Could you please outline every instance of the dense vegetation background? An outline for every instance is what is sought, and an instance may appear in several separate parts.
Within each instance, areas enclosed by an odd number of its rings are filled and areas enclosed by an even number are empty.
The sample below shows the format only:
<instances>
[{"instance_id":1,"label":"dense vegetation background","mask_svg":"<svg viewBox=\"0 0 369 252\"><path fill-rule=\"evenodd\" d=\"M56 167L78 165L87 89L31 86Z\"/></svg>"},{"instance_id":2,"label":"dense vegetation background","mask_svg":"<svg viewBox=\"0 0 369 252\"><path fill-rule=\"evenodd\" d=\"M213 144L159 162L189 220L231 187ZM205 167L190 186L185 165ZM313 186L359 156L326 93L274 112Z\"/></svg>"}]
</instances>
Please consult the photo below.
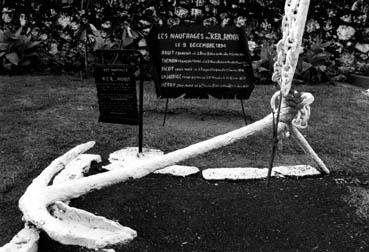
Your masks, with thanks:
<instances>
[{"instance_id":1,"label":"dense vegetation background","mask_svg":"<svg viewBox=\"0 0 369 252\"><path fill-rule=\"evenodd\" d=\"M82 0L78 1L68 0L37 0L29 1L23 0L17 1L3 0L1 4L2 16L0 27L0 69L2 73L21 73L33 71L50 72L72 72L91 69L94 59L93 50L104 48L138 47L148 60L144 39L153 25L162 24L174 25L188 23L199 23L205 25L232 25L243 26L247 30L250 50L254 61L255 72L262 82L270 79L274 54L274 45L280 37L280 26L283 13L284 1L260 0L153 0ZM349 74L356 72L369 74L369 21L368 16L369 0L345 0L337 2L330 0L311 0L310 9L304 39L304 50L296 75L297 80L313 83L325 81L330 78L343 79Z\"/></svg>"}]
</instances>

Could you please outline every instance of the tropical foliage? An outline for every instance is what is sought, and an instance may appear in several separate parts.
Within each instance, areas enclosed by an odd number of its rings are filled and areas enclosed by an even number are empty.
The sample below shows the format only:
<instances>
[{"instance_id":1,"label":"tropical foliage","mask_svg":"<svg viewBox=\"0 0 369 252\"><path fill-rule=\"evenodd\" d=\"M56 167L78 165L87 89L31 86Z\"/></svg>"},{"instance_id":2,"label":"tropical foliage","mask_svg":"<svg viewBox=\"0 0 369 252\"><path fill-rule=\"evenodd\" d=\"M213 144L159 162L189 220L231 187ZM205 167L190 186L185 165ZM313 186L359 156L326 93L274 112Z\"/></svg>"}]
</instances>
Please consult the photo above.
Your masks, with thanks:
<instances>
[{"instance_id":1,"label":"tropical foliage","mask_svg":"<svg viewBox=\"0 0 369 252\"><path fill-rule=\"evenodd\" d=\"M27 35L21 33L25 24L24 15L20 17L21 26L17 31L13 33L9 29L0 30L0 59L2 70L7 72L18 71L21 69L29 68L36 59L37 61L38 55L35 49L41 42L34 39L31 33Z\"/></svg>"},{"instance_id":2,"label":"tropical foliage","mask_svg":"<svg viewBox=\"0 0 369 252\"><path fill-rule=\"evenodd\" d=\"M2 32L16 34L20 26L24 42L38 43L37 52L39 57L40 69L51 71L71 71L82 70L94 62L93 51L97 49L104 49L146 46L144 39L153 25L164 24L173 25L195 23L205 25L229 25L244 26L248 34L249 46L257 75L264 79L271 74L274 45L281 36L279 29L283 12L284 0L146 0L53 0L49 1L37 0L30 1L26 0L13 1L3 0L1 26ZM368 68L369 48L369 0L343 0L338 2L331 0L311 0L311 4L303 44L305 49L298 67L296 79L315 83L329 78L342 79L348 74L362 71ZM1 55L3 68L9 68L9 63L16 66L15 54L6 50L7 54ZM18 58L22 60L20 64L28 64L28 52L21 57L17 50ZM147 59L148 54L145 48L139 48ZM20 18L23 14L23 26Z\"/></svg>"}]
</instances>

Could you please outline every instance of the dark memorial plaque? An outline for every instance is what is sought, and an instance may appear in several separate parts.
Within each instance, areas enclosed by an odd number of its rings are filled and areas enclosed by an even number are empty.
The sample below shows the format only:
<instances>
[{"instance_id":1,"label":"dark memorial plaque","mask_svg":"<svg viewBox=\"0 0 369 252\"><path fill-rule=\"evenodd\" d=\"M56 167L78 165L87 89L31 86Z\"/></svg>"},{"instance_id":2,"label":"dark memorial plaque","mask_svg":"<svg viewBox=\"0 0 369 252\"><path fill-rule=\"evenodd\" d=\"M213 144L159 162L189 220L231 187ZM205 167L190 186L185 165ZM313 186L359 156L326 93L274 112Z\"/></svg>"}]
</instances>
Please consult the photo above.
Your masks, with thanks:
<instances>
[{"instance_id":1,"label":"dark memorial plaque","mask_svg":"<svg viewBox=\"0 0 369 252\"><path fill-rule=\"evenodd\" d=\"M137 102L136 85L132 67L127 64L123 65L97 65L95 68L95 79L97 90L97 94L100 114L99 118L99 122L113 123L134 125L138 125L138 115Z\"/></svg>"},{"instance_id":2,"label":"dark memorial plaque","mask_svg":"<svg viewBox=\"0 0 369 252\"><path fill-rule=\"evenodd\" d=\"M208 98L208 95L218 98L235 99L248 99L254 87L254 78L252 66L248 50L248 46L246 36L242 29L235 27L222 27L214 26L206 27L198 25L184 25L181 26L153 28L148 38L148 42L152 59L154 66L154 73L157 95L162 98L175 98L185 94L185 98Z\"/></svg>"}]
</instances>

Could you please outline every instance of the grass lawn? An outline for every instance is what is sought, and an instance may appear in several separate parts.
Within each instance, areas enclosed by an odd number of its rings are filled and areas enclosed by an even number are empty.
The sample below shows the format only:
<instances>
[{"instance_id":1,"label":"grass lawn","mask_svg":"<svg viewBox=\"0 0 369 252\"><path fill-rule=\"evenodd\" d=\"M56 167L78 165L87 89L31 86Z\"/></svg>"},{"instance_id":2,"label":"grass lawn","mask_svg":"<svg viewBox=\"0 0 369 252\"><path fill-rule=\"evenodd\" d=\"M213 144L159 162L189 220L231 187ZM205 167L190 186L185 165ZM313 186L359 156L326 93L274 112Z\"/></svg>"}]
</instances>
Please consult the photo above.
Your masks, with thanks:
<instances>
[{"instance_id":1,"label":"grass lawn","mask_svg":"<svg viewBox=\"0 0 369 252\"><path fill-rule=\"evenodd\" d=\"M365 204L369 162L369 99L357 90L329 85L299 86L298 90L311 92L315 96L309 128L302 132L314 149L333 173L330 177L298 180L274 180L270 188L266 189L264 182L230 182L208 183L198 175L185 179L151 175L143 179L92 193L82 199L76 200L71 204L116 220L139 231L139 239L118 251L227 251L263 249L263 251L308 250L315 248L319 252L323 248L333 251L343 248L355 250L368 247L368 232L365 228ZM17 207L17 201L31 182L51 161L76 145L91 140L96 140L97 144L89 153L102 154L105 164L109 153L127 146L136 146L138 129L134 126L98 123L98 109L94 80L76 81L67 76L20 76L16 77L0 77L0 201L2 209L0 213L0 246L7 242L22 227L21 214ZM185 100L181 98L170 101L166 127L162 126L165 102L156 98L152 82L145 84L144 111L144 147L156 148L169 152L229 131L244 126L240 104L238 100ZM250 137L246 140L187 161L185 164L197 166L202 169L210 167L238 167L242 166L267 167L270 151L271 134ZM257 86L246 104L246 112L253 122L260 119L270 112L269 100L275 89L270 86ZM307 164L311 162L293 141L286 140L278 152L275 164ZM40 251L80 251L72 246L66 249L44 237L41 241ZM242 223L250 227L242 231ZM124 199L116 203L117 198Z\"/></svg>"}]
</instances>

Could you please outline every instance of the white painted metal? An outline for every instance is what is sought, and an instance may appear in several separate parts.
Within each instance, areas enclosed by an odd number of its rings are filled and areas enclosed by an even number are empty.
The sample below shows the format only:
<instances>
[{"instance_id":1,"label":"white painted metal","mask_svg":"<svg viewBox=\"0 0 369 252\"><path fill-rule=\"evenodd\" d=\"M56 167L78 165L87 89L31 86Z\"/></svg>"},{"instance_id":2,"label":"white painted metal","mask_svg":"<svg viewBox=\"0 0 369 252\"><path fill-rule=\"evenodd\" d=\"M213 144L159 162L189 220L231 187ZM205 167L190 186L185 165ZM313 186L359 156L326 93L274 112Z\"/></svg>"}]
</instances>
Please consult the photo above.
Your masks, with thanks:
<instances>
[{"instance_id":1,"label":"white painted metal","mask_svg":"<svg viewBox=\"0 0 369 252\"><path fill-rule=\"evenodd\" d=\"M84 173L88 172L90 165L92 161L101 162L101 157L98 155L86 154L82 154L73 159L73 157L67 156L64 161L65 168L54 177L53 184L63 183L70 180L74 180L83 177ZM26 224L24 228L7 244L0 248L0 252L36 252L38 249L39 231L40 230L34 227L31 227ZM60 162L59 166L54 166L54 168L58 167L58 168L62 167L63 162ZM56 169L53 171L57 173L58 169ZM49 174L54 173L51 170Z\"/></svg>"},{"instance_id":2,"label":"white painted metal","mask_svg":"<svg viewBox=\"0 0 369 252\"><path fill-rule=\"evenodd\" d=\"M16 234L10 242L6 244L2 247L0 247L0 252L37 252L38 248L39 232L40 231L35 228L25 226L27 227L23 228L17 235Z\"/></svg>"},{"instance_id":3,"label":"white painted metal","mask_svg":"<svg viewBox=\"0 0 369 252\"><path fill-rule=\"evenodd\" d=\"M112 163L102 168L109 170L122 169L129 167L145 160L149 160L155 157L163 156L164 152L160 150L156 149L152 149L144 148L142 153L138 153L138 147L128 147L114 152L109 155L109 161ZM199 168L191 166L176 165L171 166L161 169L157 170L152 173L157 174L165 174L169 175L185 177L199 172Z\"/></svg>"},{"instance_id":4,"label":"white painted metal","mask_svg":"<svg viewBox=\"0 0 369 252\"><path fill-rule=\"evenodd\" d=\"M53 184L61 184L70 181L82 178L89 170L90 166L93 161L97 162L101 162L101 157L100 155L90 154L82 154L78 156L65 166L65 168L57 175L53 181Z\"/></svg>"}]
</instances>

